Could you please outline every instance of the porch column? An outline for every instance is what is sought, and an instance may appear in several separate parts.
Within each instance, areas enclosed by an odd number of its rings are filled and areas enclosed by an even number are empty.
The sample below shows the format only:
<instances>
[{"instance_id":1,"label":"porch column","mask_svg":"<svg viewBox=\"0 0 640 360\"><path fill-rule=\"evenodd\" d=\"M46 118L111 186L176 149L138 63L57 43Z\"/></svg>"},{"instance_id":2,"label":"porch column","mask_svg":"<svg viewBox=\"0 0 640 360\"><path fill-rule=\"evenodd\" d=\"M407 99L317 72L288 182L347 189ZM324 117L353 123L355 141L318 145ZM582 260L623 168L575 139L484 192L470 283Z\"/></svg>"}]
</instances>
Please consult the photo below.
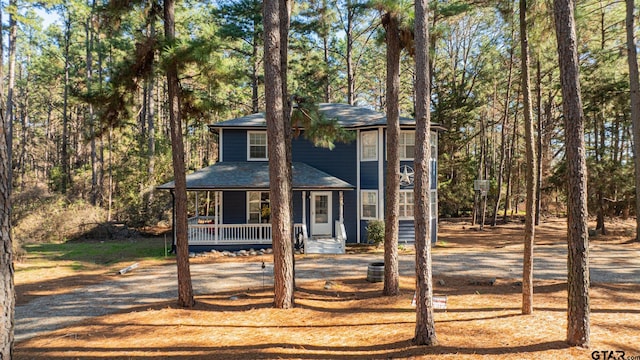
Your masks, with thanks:
<instances>
[{"instance_id":1,"label":"porch column","mask_svg":"<svg viewBox=\"0 0 640 360\"><path fill-rule=\"evenodd\" d=\"M196 220L198 219L199 215L199 204L198 191L195 191L195 216Z\"/></svg>"},{"instance_id":2,"label":"porch column","mask_svg":"<svg viewBox=\"0 0 640 360\"><path fill-rule=\"evenodd\" d=\"M177 253L177 248L176 241L177 237L176 222L176 204L175 191L174 189L170 190L170 191L172 199L172 214L173 212L172 221L172 226L173 232L172 230L173 236L172 245L170 253L175 254Z\"/></svg>"},{"instance_id":3,"label":"porch column","mask_svg":"<svg viewBox=\"0 0 640 360\"><path fill-rule=\"evenodd\" d=\"M302 223L306 228L306 191L302 191Z\"/></svg>"},{"instance_id":4,"label":"porch column","mask_svg":"<svg viewBox=\"0 0 640 360\"><path fill-rule=\"evenodd\" d=\"M214 227L215 225L214 232L214 240L215 244L218 244L219 238L219 218L218 220L219 213L222 209L219 209L219 200L220 196L218 191L214 191Z\"/></svg>"},{"instance_id":5,"label":"porch column","mask_svg":"<svg viewBox=\"0 0 640 360\"><path fill-rule=\"evenodd\" d=\"M339 191L339 202L340 206L339 211L339 220L342 225L344 221L343 215L344 213L344 204L343 191Z\"/></svg>"}]
</instances>

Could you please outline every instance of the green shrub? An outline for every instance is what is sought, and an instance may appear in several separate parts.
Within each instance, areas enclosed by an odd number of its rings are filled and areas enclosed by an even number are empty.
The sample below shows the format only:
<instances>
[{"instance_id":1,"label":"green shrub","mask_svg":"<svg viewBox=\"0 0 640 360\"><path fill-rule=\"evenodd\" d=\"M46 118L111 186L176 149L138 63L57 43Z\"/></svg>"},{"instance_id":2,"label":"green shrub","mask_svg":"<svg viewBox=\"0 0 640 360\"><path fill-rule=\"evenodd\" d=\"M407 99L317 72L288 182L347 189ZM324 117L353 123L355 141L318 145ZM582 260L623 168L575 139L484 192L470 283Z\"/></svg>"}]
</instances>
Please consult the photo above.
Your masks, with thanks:
<instances>
[{"instance_id":1,"label":"green shrub","mask_svg":"<svg viewBox=\"0 0 640 360\"><path fill-rule=\"evenodd\" d=\"M376 244L377 246L384 243L385 231L385 226L384 221L380 220L370 220L367 225L366 232L367 230L367 239L368 243Z\"/></svg>"}]
</instances>

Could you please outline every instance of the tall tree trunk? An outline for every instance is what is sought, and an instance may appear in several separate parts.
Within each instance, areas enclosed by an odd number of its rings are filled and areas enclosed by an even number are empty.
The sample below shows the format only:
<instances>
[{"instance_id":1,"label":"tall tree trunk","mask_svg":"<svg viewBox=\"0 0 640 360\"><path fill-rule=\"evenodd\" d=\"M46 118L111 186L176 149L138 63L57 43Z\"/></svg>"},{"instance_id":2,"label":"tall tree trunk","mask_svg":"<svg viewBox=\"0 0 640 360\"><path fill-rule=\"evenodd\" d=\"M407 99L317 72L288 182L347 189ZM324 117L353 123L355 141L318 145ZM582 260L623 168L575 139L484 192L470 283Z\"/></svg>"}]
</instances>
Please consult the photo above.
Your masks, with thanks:
<instances>
[{"instance_id":1,"label":"tall tree trunk","mask_svg":"<svg viewBox=\"0 0 640 360\"><path fill-rule=\"evenodd\" d=\"M633 134L635 175L635 187L636 199L635 203L636 215L636 242L640 242L640 85L637 56L637 49L634 34L634 0L626 0L626 30L628 57L628 62L630 78L631 113Z\"/></svg>"},{"instance_id":2,"label":"tall tree trunk","mask_svg":"<svg viewBox=\"0 0 640 360\"><path fill-rule=\"evenodd\" d=\"M400 129L399 124L399 98L400 76L400 53L401 49L398 18L390 13L385 13L382 22L386 31L387 55L387 106L387 130L386 137L387 161L385 197L385 230L384 253L384 283L383 294L387 296L394 296L399 294L398 241L399 217L399 182L400 170L399 150L398 146ZM378 161L385 161L381 157Z\"/></svg>"},{"instance_id":3,"label":"tall tree trunk","mask_svg":"<svg viewBox=\"0 0 640 360\"><path fill-rule=\"evenodd\" d=\"M113 126L109 126L108 139L108 196L107 202L108 206L107 217L107 221L112 221L113 199L113 182L114 184L113 169Z\"/></svg>"},{"instance_id":4,"label":"tall tree trunk","mask_svg":"<svg viewBox=\"0 0 640 360\"><path fill-rule=\"evenodd\" d=\"M147 85L147 93L148 97L147 104L148 107L147 112L147 127L148 135L147 142L148 140L147 148L148 166L147 170L148 174L148 183L150 187L154 184L155 170L155 154L156 150L155 147L156 143L155 134L155 112L154 89L154 78L152 74L148 80ZM149 191L147 202L147 207L150 207L153 202L154 191Z\"/></svg>"},{"instance_id":5,"label":"tall tree trunk","mask_svg":"<svg viewBox=\"0 0 640 360\"><path fill-rule=\"evenodd\" d=\"M5 113L6 109L0 108L0 115L2 122L0 130L4 133L0 136L0 240L2 244L0 251L0 302L2 310L0 314L0 355L0 359L12 359L14 344L14 319L15 297L13 259L13 247L11 235L11 165L10 154L11 134L11 124ZM0 98L3 94L4 62L0 60ZM3 47L0 46L0 59L3 59ZM0 43L1 45L3 37L0 31ZM0 7L0 25L1 21L2 7Z\"/></svg>"},{"instance_id":6,"label":"tall tree trunk","mask_svg":"<svg viewBox=\"0 0 640 360\"><path fill-rule=\"evenodd\" d=\"M523 95L525 139L526 173L526 197L524 247L522 293L522 314L529 314L533 313L533 257L535 233L536 175L535 141L532 111L529 68L530 66L527 27L527 5L526 0L520 0L520 21L521 63L522 89Z\"/></svg>"},{"instance_id":7,"label":"tall tree trunk","mask_svg":"<svg viewBox=\"0 0 640 360\"><path fill-rule=\"evenodd\" d=\"M290 233L282 238L285 239L287 235L290 240L290 247L286 248L291 260L291 271L292 275L290 281L292 290L290 303L294 306L295 274L295 257L294 250L295 240L293 234L293 193L291 189L293 181L292 176L292 140L293 134L291 130L291 121L293 105L288 90L288 54L290 22L293 0L283 0L280 4L279 10L280 16L280 64L283 104L283 124L285 144L286 165L285 170L289 188L288 195L288 203L289 227Z\"/></svg>"},{"instance_id":8,"label":"tall tree trunk","mask_svg":"<svg viewBox=\"0 0 640 360\"><path fill-rule=\"evenodd\" d=\"M497 180L497 194L494 203L491 222L492 226L496 226L501 198L504 174L504 170L507 150L507 136L508 132L507 129L509 114L509 107L511 91L513 67L513 60L514 46L510 46L509 55L509 60L506 92L503 113L501 128L501 149ZM512 22L510 38L512 44L513 43L514 37L515 27Z\"/></svg>"},{"instance_id":9,"label":"tall tree trunk","mask_svg":"<svg viewBox=\"0 0 640 360\"><path fill-rule=\"evenodd\" d=\"M487 151L485 137L486 139L486 132L485 117L483 113L480 118L480 127L479 146L480 148L479 153L478 180L486 180L486 163ZM476 213L478 218L479 227L480 231L484 230L485 217L486 203L486 194L481 191L477 193L477 209Z\"/></svg>"},{"instance_id":10,"label":"tall tree trunk","mask_svg":"<svg viewBox=\"0 0 640 360\"><path fill-rule=\"evenodd\" d=\"M252 113L257 113L260 111L259 100L259 79L258 70L260 66L258 56L258 48L259 34L254 33L253 43L252 58L253 62L252 63L251 84L252 92ZM253 27L257 26L257 24Z\"/></svg>"},{"instance_id":11,"label":"tall tree trunk","mask_svg":"<svg viewBox=\"0 0 640 360\"><path fill-rule=\"evenodd\" d=\"M62 181L61 186L62 193L66 193L67 190L71 183L70 162L70 158L68 149L69 135L69 116L68 101L70 82L70 63L69 54L71 31L71 14L70 9L67 9L67 14L65 20L64 51L64 82L63 105L63 122L61 152Z\"/></svg>"},{"instance_id":12,"label":"tall tree trunk","mask_svg":"<svg viewBox=\"0 0 640 360\"><path fill-rule=\"evenodd\" d=\"M355 15L355 5L351 1L347 1L346 7L347 13L346 42L346 52L347 74L347 98L348 104L353 106L355 103L355 81L353 61L353 23Z\"/></svg>"},{"instance_id":13,"label":"tall tree trunk","mask_svg":"<svg viewBox=\"0 0 640 360\"><path fill-rule=\"evenodd\" d=\"M536 199L535 226L539 225L541 213L541 199L542 177L542 158L543 144L542 139L544 130L542 120L542 86L541 65L538 54L536 61L536 91L537 125L538 133L536 139Z\"/></svg>"},{"instance_id":14,"label":"tall tree trunk","mask_svg":"<svg viewBox=\"0 0 640 360\"><path fill-rule=\"evenodd\" d=\"M91 178L91 193L90 200L92 205L96 206L98 203L98 174L95 132L95 123L94 110L92 104L88 103L88 115L90 144L90 148ZM86 79L88 91L91 91L93 80L93 58L94 36L93 25L95 4L95 0L93 0L91 6L92 10L87 19L85 24L86 40Z\"/></svg>"},{"instance_id":15,"label":"tall tree trunk","mask_svg":"<svg viewBox=\"0 0 640 360\"><path fill-rule=\"evenodd\" d=\"M177 65L175 60L167 64L166 71L168 90L169 114L171 131L172 153L175 187L176 245L176 257L178 281L178 305L184 307L192 307L195 303L190 273L187 225L187 203L184 147L182 135L180 88ZM164 23L165 37L168 43L173 45L175 41L175 19L174 14L175 0L164 0Z\"/></svg>"},{"instance_id":16,"label":"tall tree trunk","mask_svg":"<svg viewBox=\"0 0 640 360\"><path fill-rule=\"evenodd\" d=\"M265 34L264 49L265 83L266 114L267 124L269 164L272 236L274 255L274 307L285 309L294 307L294 286L292 232L290 198L291 190L290 173L287 169L287 148L285 132L290 131L290 127L285 127L285 101L283 71L283 63L281 31L283 18L282 14L286 12L284 1L276 0L266 0L263 5Z\"/></svg>"},{"instance_id":17,"label":"tall tree trunk","mask_svg":"<svg viewBox=\"0 0 640 360\"><path fill-rule=\"evenodd\" d=\"M416 48L415 60L416 64L416 140L414 166L415 177L414 184L414 200L415 206L414 221L415 227L416 269L416 324L413 342L418 345L426 345L433 346L437 345L433 305L433 291L431 249L431 193L430 180L431 155L430 132L430 93L428 11L428 0L419 0L415 2L416 26L415 34Z\"/></svg>"},{"instance_id":18,"label":"tall tree trunk","mask_svg":"<svg viewBox=\"0 0 640 360\"><path fill-rule=\"evenodd\" d=\"M589 269L589 248L587 220L588 213L587 206L587 177L584 136L584 118L580 91L578 55L574 13L575 3L571 0L554 0L554 12L563 101L567 158L568 200L568 277L568 308L567 341L570 345L588 347L590 342Z\"/></svg>"},{"instance_id":19,"label":"tall tree trunk","mask_svg":"<svg viewBox=\"0 0 640 360\"><path fill-rule=\"evenodd\" d=\"M261 33L258 31L260 23L258 18L253 17L253 21L252 48L252 58L251 78L252 100L252 113L256 113L260 112L259 91L259 75L260 61L258 57L259 51L259 44L261 40ZM253 9L258 9L260 5L259 4L259 0L254 0L252 6Z\"/></svg>"},{"instance_id":20,"label":"tall tree trunk","mask_svg":"<svg viewBox=\"0 0 640 360\"><path fill-rule=\"evenodd\" d=\"M329 75L330 71L329 47L329 40L327 35L323 36L323 45L324 59L324 63L326 67L326 75L324 87L324 100L327 104L331 102L331 80ZM325 4L325 8L328 6Z\"/></svg>"},{"instance_id":21,"label":"tall tree trunk","mask_svg":"<svg viewBox=\"0 0 640 360\"><path fill-rule=\"evenodd\" d=\"M9 7L11 11L9 18L9 37L8 41L9 45L8 74L7 99L5 112L5 123L7 131L6 135L8 163L9 165L10 178L12 178L13 138L14 99L15 78L16 68L17 34L18 30L17 15L18 7L17 0L9 0ZM3 78L0 78L0 82L2 82Z\"/></svg>"},{"instance_id":22,"label":"tall tree trunk","mask_svg":"<svg viewBox=\"0 0 640 360\"><path fill-rule=\"evenodd\" d=\"M507 171L506 178L507 182L506 186L504 211L503 222L506 224L508 220L508 214L511 204L511 195L513 191L512 177L513 165L514 167L513 160L516 149L516 143L518 131L518 109L517 106L514 112L513 123L513 130L511 139L509 145L509 149L507 155L506 167ZM516 99L519 99L520 94L520 90L518 90L516 95Z\"/></svg>"},{"instance_id":23,"label":"tall tree trunk","mask_svg":"<svg viewBox=\"0 0 640 360\"><path fill-rule=\"evenodd\" d=\"M12 359L14 340L14 317L15 297L13 259L13 248L11 234L11 202L10 198L11 192L11 166L9 160L8 151L7 134L5 133L0 138L0 239L2 243L0 250L0 302L2 310L0 313L0 359ZM3 118L2 131L4 132L7 127L4 114L0 114Z\"/></svg>"},{"instance_id":24,"label":"tall tree trunk","mask_svg":"<svg viewBox=\"0 0 640 360\"><path fill-rule=\"evenodd\" d=\"M28 127L30 123L29 116L31 110L29 107L31 80L30 72L27 73L25 79L23 79L23 75L21 71L20 80L25 82L24 83L23 89L21 94L22 102L20 114L21 126L20 147L19 145L20 152L18 155L17 163L16 167L20 175L20 190L24 190L27 168L26 164L27 152L27 144L31 143L28 139ZM27 63L29 64L31 59L30 56L27 56ZM11 176L15 178L15 173Z\"/></svg>"},{"instance_id":25,"label":"tall tree trunk","mask_svg":"<svg viewBox=\"0 0 640 360\"><path fill-rule=\"evenodd\" d=\"M11 238L11 164L9 156L9 145L8 120L4 113L0 112L2 122L0 129L3 133L0 137L0 240L3 244L0 248L0 307L2 310L0 313L0 359L13 359L14 326L15 291L13 280L13 246Z\"/></svg>"},{"instance_id":26,"label":"tall tree trunk","mask_svg":"<svg viewBox=\"0 0 640 360\"><path fill-rule=\"evenodd\" d=\"M2 98L4 94L4 81L0 80L0 115L3 114L6 109L3 105L5 100ZM0 79L5 79L4 78L4 61L0 61ZM0 46L0 59L4 59L4 46ZM0 31L0 44L4 44L4 38L3 33L4 32ZM0 5L0 24L2 24L2 13L4 8ZM8 134L8 132L5 133Z\"/></svg>"},{"instance_id":27,"label":"tall tree trunk","mask_svg":"<svg viewBox=\"0 0 640 360\"><path fill-rule=\"evenodd\" d=\"M104 201L104 136L102 136L98 139L98 143L96 146L95 162L91 167L96 168L91 171L97 174L96 185L97 186L96 191L97 203L103 207ZM97 62L98 90L101 91L103 86L103 80L104 76L103 67L103 60L104 56L103 51L98 51L97 56ZM100 35L95 38L97 48L100 49Z\"/></svg>"}]
</instances>

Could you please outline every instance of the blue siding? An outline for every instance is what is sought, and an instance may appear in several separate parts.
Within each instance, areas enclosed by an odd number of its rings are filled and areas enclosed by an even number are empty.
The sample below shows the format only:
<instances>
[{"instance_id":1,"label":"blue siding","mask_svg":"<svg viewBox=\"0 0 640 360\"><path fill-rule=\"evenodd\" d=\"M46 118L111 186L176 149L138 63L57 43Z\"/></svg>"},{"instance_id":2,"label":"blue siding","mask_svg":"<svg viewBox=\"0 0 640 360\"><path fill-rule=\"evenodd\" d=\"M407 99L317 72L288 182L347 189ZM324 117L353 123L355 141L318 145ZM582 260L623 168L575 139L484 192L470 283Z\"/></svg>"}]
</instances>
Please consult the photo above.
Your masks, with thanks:
<instances>
[{"instance_id":1,"label":"blue siding","mask_svg":"<svg viewBox=\"0 0 640 360\"><path fill-rule=\"evenodd\" d=\"M362 220L360 221L361 231L361 235L360 242L366 244L368 240L367 239L367 230L368 220Z\"/></svg>"},{"instance_id":2,"label":"blue siding","mask_svg":"<svg viewBox=\"0 0 640 360\"><path fill-rule=\"evenodd\" d=\"M225 191L223 194L223 223L228 224L246 224L246 193L241 191Z\"/></svg>"},{"instance_id":3,"label":"blue siding","mask_svg":"<svg viewBox=\"0 0 640 360\"><path fill-rule=\"evenodd\" d=\"M223 159L220 161L247 161L247 130L241 130L225 129L222 134L223 134Z\"/></svg>"},{"instance_id":4,"label":"blue siding","mask_svg":"<svg viewBox=\"0 0 640 360\"><path fill-rule=\"evenodd\" d=\"M361 179L360 184L362 189L378 189L378 183L379 185L378 176L378 161L369 161L360 163L361 173Z\"/></svg>"},{"instance_id":5,"label":"blue siding","mask_svg":"<svg viewBox=\"0 0 640 360\"><path fill-rule=\"evenodd\" d=\"M415 229L413 220L399 220L399 226L398 243L415 243Z\"/></svg>"},{"instance_id":6,"label":"blue siding","mask_svg":"<svg viewBox=\"0 0 640 360\"><path fill-rule=\"evenodd\" d=\"M357 216L358 212L357 205L357 191L353 190L354 191L344 191L344 224L347 235L347 243L357 243Z\"/></svg>"},{"instance_id":7,"label":"blue siding","mask_svg":"<svg viewBox=\"0 0 640 360\"><path fill-rule=\"evenodd\" d=\"M292 197L293 195L293 219L294 223L302 223L302 192L300 191L294 191Z\"/></svg>"},{"instance_id":8,"label":"blue siding","mask_svg":"<svg viewBox=\"0 0 640 360\"><path fill-rule=\"evenodd\" d=\"M292 157L294 162L302 162L343 180L355 186L356 184L356 145L355 141L347 144L339 143L331 150L324 148L316 147L309 141L301 137L292 140Z\"/></svg>"}]
</instances>

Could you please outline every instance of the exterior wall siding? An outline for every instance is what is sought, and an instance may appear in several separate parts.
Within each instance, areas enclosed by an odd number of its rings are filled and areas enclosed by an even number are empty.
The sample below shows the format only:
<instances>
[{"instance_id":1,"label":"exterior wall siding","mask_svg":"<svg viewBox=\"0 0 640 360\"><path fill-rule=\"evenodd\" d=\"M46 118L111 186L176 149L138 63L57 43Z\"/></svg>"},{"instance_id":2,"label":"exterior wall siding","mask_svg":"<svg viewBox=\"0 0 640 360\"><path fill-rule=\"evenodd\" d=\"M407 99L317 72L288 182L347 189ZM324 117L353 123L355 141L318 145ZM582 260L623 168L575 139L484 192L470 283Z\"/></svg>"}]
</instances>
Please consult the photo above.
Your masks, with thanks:
<instances>
[{"instance_id":1,"label":"exterior wall siding","mask_svg":"<svg viewBox=\"0 0 640 360\"><path fill-rule=\"evenodd\" d=\"M400 244L405 243L415 243L415 229L413 220L399 220L399 228L398 241Z\"/></svg>"},{"instance_id":2,"label":"exterior wall siding","mask_svg":"<svg viewBox=\"0 0 640 360\"><path fill-rule=\"evenodd\" d=\"M356 180L356 170L354 165L356 162L356 146L355 141L347 144L337 143L332 150L316 147L309 141L299 136L292 141L292 158L294 162L302 162L352 184L355 186Z\"/></svg>"},{"instance_id":3,"label":"exterior wall siding","mask_svg":"<svg viewBox=\"0 0 640 360\"><path fill-rule=\"evenodd\" d=\"M221 159L221 162L228 161L247 161L247 131L245 130L225 129L223 133L224 138L223 145L223 159Z\"/></svg>"},{"instance_id":4,"label":"exterior wall siding","mask_svg":"<svg viewBox=\"0 0 640 360\"><path fill-rule=\"evenodd\" d=\"M374 190L378 189L379 182L378 181L378 161L369 161L360 163L361 175L361 179L360 183L361 189L369 189Z\"/></svg>"},{"instance_id":5,"label":"exterior wall siding","mask_svg":"<svg viewBox=\"0 0 640 360\"><path fill-rule=\"evenodd\" d=\"M293 212L293 222L296 223L302 223L302 218L303 214L302 207L302 191L294 191L292 196L293 196L292 200ZM308 206L306 210L307 212L308 210Z\"/></svg>"}]
</instances>

